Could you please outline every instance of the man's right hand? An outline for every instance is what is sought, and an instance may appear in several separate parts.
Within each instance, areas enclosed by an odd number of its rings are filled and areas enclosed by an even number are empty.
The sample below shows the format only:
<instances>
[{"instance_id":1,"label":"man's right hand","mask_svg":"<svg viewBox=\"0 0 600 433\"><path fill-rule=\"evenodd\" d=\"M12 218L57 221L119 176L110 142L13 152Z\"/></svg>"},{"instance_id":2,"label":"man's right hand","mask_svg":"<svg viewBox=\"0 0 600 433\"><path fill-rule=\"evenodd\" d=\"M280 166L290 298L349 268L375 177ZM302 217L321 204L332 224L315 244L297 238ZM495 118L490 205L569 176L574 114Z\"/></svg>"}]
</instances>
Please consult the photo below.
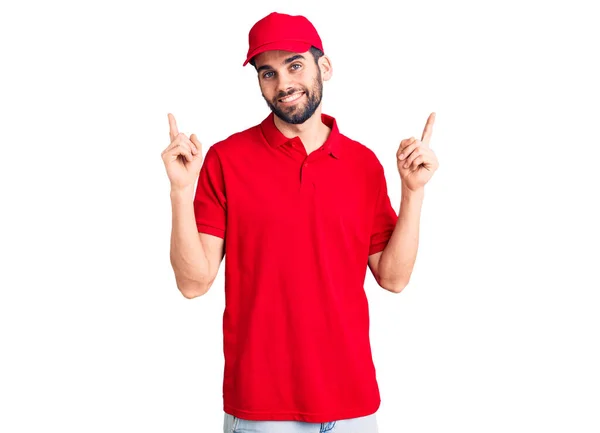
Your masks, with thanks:
<instances>
[{"instance_id":1,"label":"man's right hand","mask_svg":"<svg viewBox=\"0 0 600 433\"><path fill-rule=\"evenodd\" d=\"M168 117L170 129L169 134L171 142L161 155L166 168L168 177L171 183L171 191L180 191L193 188L199 174L202 164L202 147L194 133L189 138L184 134L178 132L177 125L174 116L168 112Z\"/></svg>"}]
</instances>

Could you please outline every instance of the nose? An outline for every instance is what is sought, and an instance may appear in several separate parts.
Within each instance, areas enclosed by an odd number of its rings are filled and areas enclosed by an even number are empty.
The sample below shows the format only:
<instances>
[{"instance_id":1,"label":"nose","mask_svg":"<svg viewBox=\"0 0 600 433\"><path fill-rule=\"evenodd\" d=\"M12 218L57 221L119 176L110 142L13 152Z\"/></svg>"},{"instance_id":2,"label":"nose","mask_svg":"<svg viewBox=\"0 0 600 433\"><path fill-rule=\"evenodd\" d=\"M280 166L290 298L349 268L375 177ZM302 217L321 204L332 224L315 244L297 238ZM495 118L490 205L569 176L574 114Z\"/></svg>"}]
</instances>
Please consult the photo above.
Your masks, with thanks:
<instances>
[{"instance_id":1,"label":"nose","mask_svg":"<svg viewBox=\"0 0 600 433\"><path fill-rule=\"evenodd\" d=\"M278 75L277 88L278 95L279 94L285 94L290 91L293 87L293 83L290 75L286 72L283 72Z\"/></svg>"}]
</instances>

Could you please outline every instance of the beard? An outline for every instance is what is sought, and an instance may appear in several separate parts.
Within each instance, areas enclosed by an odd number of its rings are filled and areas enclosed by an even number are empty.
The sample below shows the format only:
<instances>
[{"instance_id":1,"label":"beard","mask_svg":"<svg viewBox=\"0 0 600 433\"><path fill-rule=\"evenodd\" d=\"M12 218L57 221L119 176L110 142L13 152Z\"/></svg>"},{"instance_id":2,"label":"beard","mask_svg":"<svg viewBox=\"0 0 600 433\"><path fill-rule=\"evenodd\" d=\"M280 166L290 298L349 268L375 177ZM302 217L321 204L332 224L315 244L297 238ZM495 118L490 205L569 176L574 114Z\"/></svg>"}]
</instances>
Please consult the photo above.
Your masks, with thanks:
<instances>
[{"instance_id":1,"label":"beard","mask_svg":"<svg viewBox=\"0 0 600 433\"><path fill-rule=\"evenodd\" d=\"M310 91L304 87L297 89L292 89L287 92L278 94L272 104L263 94L263 97L273 113L285 122L292 124L302 124L314 114L321 102L323 85L320 70L318 70L318 74L313 81L312 87ZM302 107L298 104L288 107L281 108L276 105L280 102L277 100L301 91L307 96L307 103Z\"/></svg>"}]
</instances>

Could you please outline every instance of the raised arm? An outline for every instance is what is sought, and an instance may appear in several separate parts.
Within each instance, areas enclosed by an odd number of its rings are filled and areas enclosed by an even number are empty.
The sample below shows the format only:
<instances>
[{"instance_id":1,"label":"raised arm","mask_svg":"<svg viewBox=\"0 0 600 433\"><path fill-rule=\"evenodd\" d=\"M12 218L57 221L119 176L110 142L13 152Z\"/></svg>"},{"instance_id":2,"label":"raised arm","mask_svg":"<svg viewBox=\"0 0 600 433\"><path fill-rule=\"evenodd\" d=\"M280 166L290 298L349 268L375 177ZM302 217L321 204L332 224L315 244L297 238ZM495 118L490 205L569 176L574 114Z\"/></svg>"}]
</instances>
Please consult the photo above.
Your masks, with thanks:
<instances>
[{"instance_id":1,"label":"raised arm","mask_svg":"<svg viewBox=\"0 0 600 433\"><path fill-rule=\"evenodd\" d=\"M172 223L170 254L170 259L175 275L177 287L186 298L193 298L205 294L213 283L224 255L224 240L219 237L204 233L198 233L195 217L194 206L194 184L198 177L202 164L202 147L196 136L192 134L189 139L183 134L178 132L174 116L169 113L169 120L171 144L161 153L171 185Z\"/></svg>"}]
</instances>

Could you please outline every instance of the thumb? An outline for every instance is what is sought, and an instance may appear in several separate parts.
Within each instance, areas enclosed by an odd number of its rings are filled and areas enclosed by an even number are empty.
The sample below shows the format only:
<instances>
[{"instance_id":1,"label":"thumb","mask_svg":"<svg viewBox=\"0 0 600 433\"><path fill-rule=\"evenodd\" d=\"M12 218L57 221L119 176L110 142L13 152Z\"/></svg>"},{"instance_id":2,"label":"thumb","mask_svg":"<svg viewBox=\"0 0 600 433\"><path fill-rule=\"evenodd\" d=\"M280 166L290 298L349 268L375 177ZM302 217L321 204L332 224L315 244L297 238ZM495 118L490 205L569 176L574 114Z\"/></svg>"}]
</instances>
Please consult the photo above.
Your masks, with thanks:
<instances>
[{"instance_id":1,"label":"thumb","mask_svg":"<svg viewBox=\"0 0 600 433\"><path fill-rule=\"evenodd\" d=\"M196 147L198 151L198 155L199 153L201 156L202 150L202 146L200 142L195 134L191 134L190 139L192 142Z\"/></svg>"},{"instance_id":2,"label":"thumb","mask_svg":"<svg viewBox=\"0 0 600 433\"><path fill-rule=\"evenodd\" d=\"M201 165L203 160L202 151L202 146L200 142L195 134L191 134L190 139L197 149L197 154L196 152L193 156L193 160L189 163L196 165L196 164ZM195 170L198 167L194 167Z\"/></svg>"}]
</instances>

